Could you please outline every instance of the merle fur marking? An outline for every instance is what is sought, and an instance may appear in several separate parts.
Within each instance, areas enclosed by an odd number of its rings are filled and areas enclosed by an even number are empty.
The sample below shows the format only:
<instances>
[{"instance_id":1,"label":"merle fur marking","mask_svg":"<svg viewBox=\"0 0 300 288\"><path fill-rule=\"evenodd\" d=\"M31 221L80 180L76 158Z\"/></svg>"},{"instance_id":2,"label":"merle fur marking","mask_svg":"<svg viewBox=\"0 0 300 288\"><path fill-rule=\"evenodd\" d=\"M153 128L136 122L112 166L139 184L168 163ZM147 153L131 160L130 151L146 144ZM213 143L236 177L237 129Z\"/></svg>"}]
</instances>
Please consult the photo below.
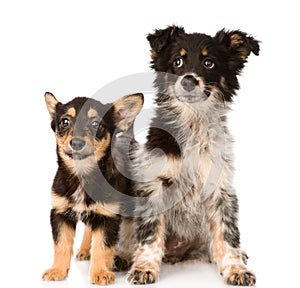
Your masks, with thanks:
<instances>
[{"instance_id":1,"label":"merle fur marking","mask_svg":"<svg viewBox=\"0 0 300 288\"><path fill-rule=\"evenodd\" d=\"M259 55L259 41L239 30L231 31L221 30L214 36L197 33L187 34L182 27L171 26L164 29L158 29L147 37L151 47L151 67L158 73L154 84L157 89L156 101L158 106L147 136L147 143L134 150L134 174L141 179L152 171L151 166L153 162L165 161L161 172L152 179L135 183L134 189L137 196L145 198L136 209L135 236L124 232L131 240L135 249L132 253L133 264L128 274L128 282L132 284L145 284L157 281L163 254L168 262L174 262L189 259L199 259L216 262L225 282L234 285L255 285L255 275L245 265L245 255L240 248L240 235L238 227L238 200L232 184L233 173L232 160L232 138L227 128L226 114L239 86L238 77L251 53ZM150 151L158 147L165 153L161 156L157 155L153 156ZM152 156L151 162L147 159Z\"/></svg>"}]
</instances>

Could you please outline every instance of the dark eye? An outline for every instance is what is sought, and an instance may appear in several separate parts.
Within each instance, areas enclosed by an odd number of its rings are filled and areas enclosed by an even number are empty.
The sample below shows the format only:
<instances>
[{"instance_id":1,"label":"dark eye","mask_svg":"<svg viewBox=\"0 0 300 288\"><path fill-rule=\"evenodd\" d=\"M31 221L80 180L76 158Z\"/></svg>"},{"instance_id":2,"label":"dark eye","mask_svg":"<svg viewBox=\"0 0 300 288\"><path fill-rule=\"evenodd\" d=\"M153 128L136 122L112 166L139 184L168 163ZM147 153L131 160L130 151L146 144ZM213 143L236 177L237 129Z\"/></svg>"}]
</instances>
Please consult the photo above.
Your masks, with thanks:
<instances>
[{"instance_id":1,"label":"dark eye","mask_svg":"<svg viewBox=\"0 0 300 288\"><path fill-rule=\"evenodd\" d=\"M175 59L173 63L173 65L175 68L179 68L183 66L183 60L180 56L179 58Z\"/></svg>"},{"instance_id":2,"label":"dark eye","mask_svg":"<svg viewBox=\"0 0 300 288\"><path fill-rule=\"evenodd\" d=\"M215 67L215 63L210 59L208 58L204 60L204 67L208 69L213 69Z\"/></svg>"},{"instance_id":3,"label":"dark eye","mask_svg":"<svg viewBox=\"0 0 300 288\"><path fill-rule=\"evenodd\" d=\"M66 128L68 128L70 124L70 120L66 118L64 118L62 119L60 125L61 123L61 127Z\"/></svg>"},{"instance_id":4,"label":"dark eye","mask_svg":"<svg viewBox=\"0 0 300 288\"><path fill-rule=\"evenodd\" d=\"M100 126L100 122L96 120L91 123L92 127L96 130L98 130Z\"/></svg>"}]
</instances>

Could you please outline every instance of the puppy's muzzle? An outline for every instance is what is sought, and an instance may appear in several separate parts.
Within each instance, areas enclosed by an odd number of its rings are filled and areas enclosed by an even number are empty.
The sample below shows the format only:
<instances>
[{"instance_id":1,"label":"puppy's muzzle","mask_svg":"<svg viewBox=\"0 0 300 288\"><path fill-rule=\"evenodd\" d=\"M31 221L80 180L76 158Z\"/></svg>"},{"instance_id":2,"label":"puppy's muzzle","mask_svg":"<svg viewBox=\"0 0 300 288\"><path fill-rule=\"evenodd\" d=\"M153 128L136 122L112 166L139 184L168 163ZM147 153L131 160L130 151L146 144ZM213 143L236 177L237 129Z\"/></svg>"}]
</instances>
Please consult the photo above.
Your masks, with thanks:
<instances>
[{"instance_id":1,"label":"puppy's muzzle","mask_svg":"<svg viewBox=\"0 0 300 288\"><path fill-rule=\"evenodd\" d=\"M193 91L198 84L198 80L193 76L191 75L187 75L181 80L181 84L184 90L188 92L189 92Z\"/></svg>"},{"instance_id":2,"label":"puppy's muzzle","mask_svg":"<svg viewBox=\"0 0 300 288\"><path fill-rule=\"evenodd\" d=\"M82 139L78 138L74 138L70 141L70 145L73 151L78 152L79 152L85 148L86 144L86 142Z\"/></svg>"},{"instance_id":3,"label":"puppy's muzzle","mask_svg":"<svg viewBox=\"0 0 300 288\"><path fill-rule=\"evenodd\" d=\"M175 95L180 101L184 102L193 103L201 101L204 101L210 96L205 93L205 85L203 80L195 74L193 73L188 73L186 74L178 77L175 83L174 88Z\"/></svg>"}]
</instances>

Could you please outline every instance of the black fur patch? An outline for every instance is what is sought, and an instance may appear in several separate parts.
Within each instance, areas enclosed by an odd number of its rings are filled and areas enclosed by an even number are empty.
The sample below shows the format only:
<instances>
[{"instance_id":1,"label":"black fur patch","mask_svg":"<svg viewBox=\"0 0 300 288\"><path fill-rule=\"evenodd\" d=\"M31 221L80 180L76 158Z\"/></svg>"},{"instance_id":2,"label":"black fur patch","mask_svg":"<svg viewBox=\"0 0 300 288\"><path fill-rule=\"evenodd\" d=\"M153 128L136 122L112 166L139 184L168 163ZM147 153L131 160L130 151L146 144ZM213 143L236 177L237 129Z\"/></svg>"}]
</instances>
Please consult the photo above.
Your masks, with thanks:
<instances>
[{"instance_id":1,"label":"black fur patch","mask_svg":"<svg viewBox=\"0 0 300 288\"><path fill-rule=\"evenodd\" d=\"M52 228L52 234L54 242L57 244L59 240L60 230L62 224L66 224L69 227L74 230L76 229L77 218L76 217L74 212L73 214L71 209L66 210L64 213L57 213L56 209L52 209L51 211L50 220Z\"/></svg>"},{"instance_id":2,"label":"black fur patch","mask_svg":"<svg viewBox=\"0 0 300 288\"><path fill-rule=\"evenodd\" d=\"M94 213L90 213L85 216L83 216L83 219L84 223L91 227L92 230L96 230L99 229L105 232L105 245L108 247L114 246L116 243L118 239L118 234L120 222L121 220L119 216L117 216L113 218Z\"/></svg>"},{"instance_id":3,"label":"black fur patch","mask_svg":"<svg viewBox=\"0 0 300 288\"><path fill-rule=\"evenodd\" d=\"M155 241L158 227L159 223L159 221L158 219L154 219L156 220L150 222L150 221L145 222L141 217L140 219L136 220L137 234L137 239L142 245L149 244L153 243Z\"/></svg>"},{"instance_id":4,"label":"black fur patch","mask_svg":"<svg viewBox=\"0 0 300 288\"><path fill-rule=\"evenodd\" d=\"M168 132L164 130L159 128L151 127L149 130L148 140L146 144L146 148L150 151L156 148L160 149L167 155L172 155L180 157L181 153L179 145L173 136L168 133Z\"/></svg>"}]
</instances>

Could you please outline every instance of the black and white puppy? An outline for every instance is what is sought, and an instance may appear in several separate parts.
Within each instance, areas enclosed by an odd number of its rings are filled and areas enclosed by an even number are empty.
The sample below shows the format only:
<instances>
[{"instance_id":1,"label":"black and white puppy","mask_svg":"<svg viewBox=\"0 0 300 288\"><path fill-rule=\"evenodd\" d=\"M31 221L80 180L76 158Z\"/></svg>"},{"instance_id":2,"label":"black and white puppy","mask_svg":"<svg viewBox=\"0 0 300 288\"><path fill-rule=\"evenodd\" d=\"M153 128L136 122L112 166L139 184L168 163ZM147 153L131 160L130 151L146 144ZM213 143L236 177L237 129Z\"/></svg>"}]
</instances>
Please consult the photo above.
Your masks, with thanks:
<instances>
[{"instance_id":1,"label":"black and white puppy","mask_svg":"<svg viewBox=\"0 0 300 288\"><path fill-rule=\"evenodd\" d=\"M149 130L146 143L134 152L135 192L139 199L135 210L136 216L134 223L135 233L128 227L122 226L122 241L128 243L135 241L131 268L128 275L128 281L132 284L145 284L155 282L158 278L162 259L172 263L188 259L200 259L216 262L225 282L232 285L251 286L256 282L255 276L246 266L246 255L240 250L240 235L238 227L238 200L232 184L233 169L232 140L227 128L226 115L229 105L239 86L237 77L241 71L250 53L259 54L259 43L252 37L241 31L220 31L213 37L199 33L187 34L182 27L172 26L162 30L157 30L147 37L151 45L152 67L156 72L157 104L156 114ZM125 245L124 254L129 255L129 245Z\"/></svg>"}]
</instances>

